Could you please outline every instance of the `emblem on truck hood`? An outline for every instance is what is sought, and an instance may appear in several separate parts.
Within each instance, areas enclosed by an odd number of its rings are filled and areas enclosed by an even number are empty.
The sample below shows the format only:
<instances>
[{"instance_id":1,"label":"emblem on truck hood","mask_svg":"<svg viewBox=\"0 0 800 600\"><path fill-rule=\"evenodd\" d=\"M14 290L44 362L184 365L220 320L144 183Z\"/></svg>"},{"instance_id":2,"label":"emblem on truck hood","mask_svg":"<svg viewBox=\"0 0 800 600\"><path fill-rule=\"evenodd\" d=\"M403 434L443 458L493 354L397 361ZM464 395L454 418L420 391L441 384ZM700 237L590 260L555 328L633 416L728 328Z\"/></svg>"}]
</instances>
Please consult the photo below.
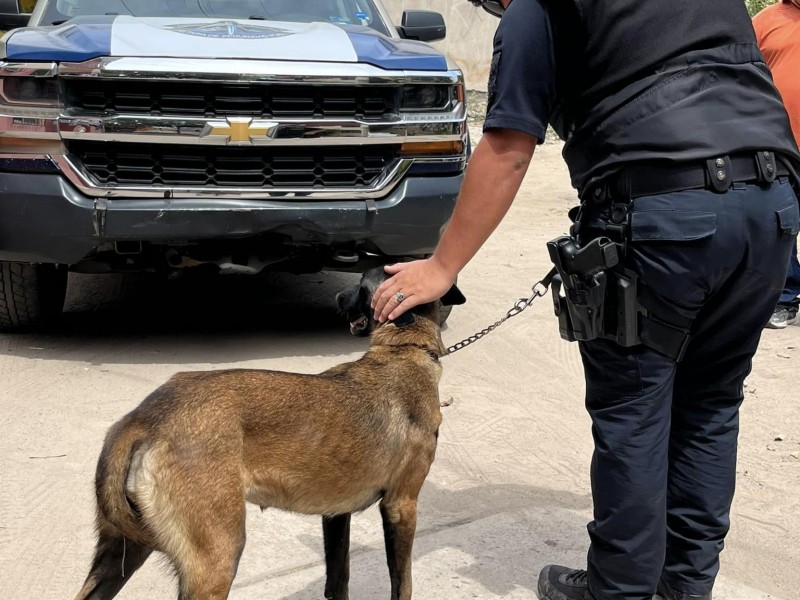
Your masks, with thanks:
<instances>
[{"instance_id":1,"label":"emblem on truck hood","mask_svg":"<svg viewBox=\"0 0 800 600\"><path fill-rule=\"evenodd\" d=\"M235 21L220 21L211 23L197 23L166 25L164 29L183 34L201 37L219 39L268 39L289 36L295 32L289 30L273 27L239 23Z\"/></svg>"},{"instance_id":2,"label":"emblem on truck hood","mask_svg":"<svg viewBox=\"0 0 800 600\"><path fill-rule=\"evenodd\" d=\"M268 143L273 139L279 124L273 121L259 120L244 118L235 118L231 117L224 120L212 120L207 123L201 135L202 140L215 141L225 137L228 145L256 145Z\"/></svg>"}]
</instances>

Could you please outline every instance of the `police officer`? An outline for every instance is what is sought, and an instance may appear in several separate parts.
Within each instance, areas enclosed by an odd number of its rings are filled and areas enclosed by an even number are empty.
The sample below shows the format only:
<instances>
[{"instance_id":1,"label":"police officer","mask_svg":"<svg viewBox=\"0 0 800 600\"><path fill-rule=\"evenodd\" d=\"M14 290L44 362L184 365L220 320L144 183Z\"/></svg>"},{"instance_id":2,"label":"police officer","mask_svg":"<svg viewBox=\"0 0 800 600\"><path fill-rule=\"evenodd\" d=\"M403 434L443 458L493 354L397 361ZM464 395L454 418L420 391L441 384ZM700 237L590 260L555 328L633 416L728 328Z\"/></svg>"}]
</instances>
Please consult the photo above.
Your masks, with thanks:
<instances>
[{"instance_id":1,"label":"police officer","mask_svg":"<svg viewBox=\"0 0 800 600\"><path fill-rule=\"evenodd\" d=\"M798 206L790 175L800 159L783 105L761 56L743 0L469 0L502 19L495 38L484 136L473 154L454 215L431 259L386 267L392 276L377 293L373 308L379 321L393 319L414 306L440 297L501 221L517 192L537 144L543 140L548 122L566 142L563 153L583 206L576 234L581 245L600 235L613 235L626 246L623 265L638 277L640 300L648 308L641 320L641 343L626 347L604 338L580 342L586 381L586 405L592 419L595 450L591 468L594 508L587 571L551 565L541 570L538 595L549 600L649 600L656 591L667 600L711 598L734 491L739 407L751 360L783 286L788 258L798 231Z\"/></svg>"}]
</instances>

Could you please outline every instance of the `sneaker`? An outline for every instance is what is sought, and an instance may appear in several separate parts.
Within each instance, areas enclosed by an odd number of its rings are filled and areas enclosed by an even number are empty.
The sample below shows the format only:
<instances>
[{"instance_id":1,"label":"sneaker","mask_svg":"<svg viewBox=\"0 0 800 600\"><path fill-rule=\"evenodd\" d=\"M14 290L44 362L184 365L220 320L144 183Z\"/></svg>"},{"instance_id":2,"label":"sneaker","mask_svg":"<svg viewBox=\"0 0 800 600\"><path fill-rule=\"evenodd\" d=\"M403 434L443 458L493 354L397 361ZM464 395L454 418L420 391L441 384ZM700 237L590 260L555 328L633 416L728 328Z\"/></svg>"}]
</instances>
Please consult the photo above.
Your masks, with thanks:
<instances>
[{"instance_id":1,"label":"sneaker","mask_svg":"<svg viewBox=\"0 0 800 600\"><path fill-rule=\"evenodd\" d=\"M577 570L555 565L549 565L544 567L540 573L538 583L538 596L540 600L594 600L588 589L588 581L587 572L583 570Z\"/></svg>"},{"instance_id":2,"label":"sneaker","mask_svg":"<svg viewBox=\"0 0 800 600\"><path fill-rule=\"evenodd\" d=\"M773 329L782 329L794 324L800 322L800 318L798 315L798 306L793 304L778 304L775 309L767 327Z\"/></svg>"},{"instance_id":3,"label":"sneaker","mask_svg":"<svg viewBox=\"0 0 800 600\"><path fill-rule=\"evenodd\" d=\"M659 581L657 594L655 597L656 599L671 600L712 600L712 596L710 593L706 595L694 595L679 591L673 588L663 578Z\"/></svg>"}]
</instances>

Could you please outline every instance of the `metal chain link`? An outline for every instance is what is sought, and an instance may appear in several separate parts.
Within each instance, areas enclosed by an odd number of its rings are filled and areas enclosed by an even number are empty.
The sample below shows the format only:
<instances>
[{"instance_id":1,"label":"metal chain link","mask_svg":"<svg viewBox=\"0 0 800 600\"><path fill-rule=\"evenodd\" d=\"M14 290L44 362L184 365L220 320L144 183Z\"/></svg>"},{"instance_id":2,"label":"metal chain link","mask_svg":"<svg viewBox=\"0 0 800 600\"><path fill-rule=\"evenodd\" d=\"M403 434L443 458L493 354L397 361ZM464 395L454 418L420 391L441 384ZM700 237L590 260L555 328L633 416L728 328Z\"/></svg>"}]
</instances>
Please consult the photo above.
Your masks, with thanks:
<instances>
[{"instance_id":1,"label":"metal chain link","mask_svg":"<svg viewBox=\"0 0 800 600\"><path fill-rule=\"evenodd\" d=\"M507 313L504 317L480 331L457 343L447 348L443 356L447 356L471 345L490 333L509 319L518 315L532 305L535 300L546 295L549 289L552 279L555 274L555 269L532 287L532 292L530 296L526 298L520 298Z\"/></svg>"}]
</instances>

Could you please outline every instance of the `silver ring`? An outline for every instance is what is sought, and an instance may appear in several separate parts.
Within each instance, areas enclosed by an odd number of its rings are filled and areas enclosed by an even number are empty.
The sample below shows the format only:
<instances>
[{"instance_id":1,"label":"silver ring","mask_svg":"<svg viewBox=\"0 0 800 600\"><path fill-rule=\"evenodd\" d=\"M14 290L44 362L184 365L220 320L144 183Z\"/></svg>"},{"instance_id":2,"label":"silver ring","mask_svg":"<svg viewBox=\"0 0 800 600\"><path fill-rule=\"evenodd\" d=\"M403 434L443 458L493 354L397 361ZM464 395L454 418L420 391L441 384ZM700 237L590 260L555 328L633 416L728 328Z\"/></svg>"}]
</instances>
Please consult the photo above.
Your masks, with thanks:
<instances>
[{"instance_id":1,"label":"silver ring","mask_svg":"<svg viewBox=\"0 0 800 600\"><path fill-rule=\"evenodd\" d=\"M398 303L402 303L404 301L405 297L405 296L402 292L398 292L395 296L395 300L396 299Z\"/></svg>"}]
</instances>

